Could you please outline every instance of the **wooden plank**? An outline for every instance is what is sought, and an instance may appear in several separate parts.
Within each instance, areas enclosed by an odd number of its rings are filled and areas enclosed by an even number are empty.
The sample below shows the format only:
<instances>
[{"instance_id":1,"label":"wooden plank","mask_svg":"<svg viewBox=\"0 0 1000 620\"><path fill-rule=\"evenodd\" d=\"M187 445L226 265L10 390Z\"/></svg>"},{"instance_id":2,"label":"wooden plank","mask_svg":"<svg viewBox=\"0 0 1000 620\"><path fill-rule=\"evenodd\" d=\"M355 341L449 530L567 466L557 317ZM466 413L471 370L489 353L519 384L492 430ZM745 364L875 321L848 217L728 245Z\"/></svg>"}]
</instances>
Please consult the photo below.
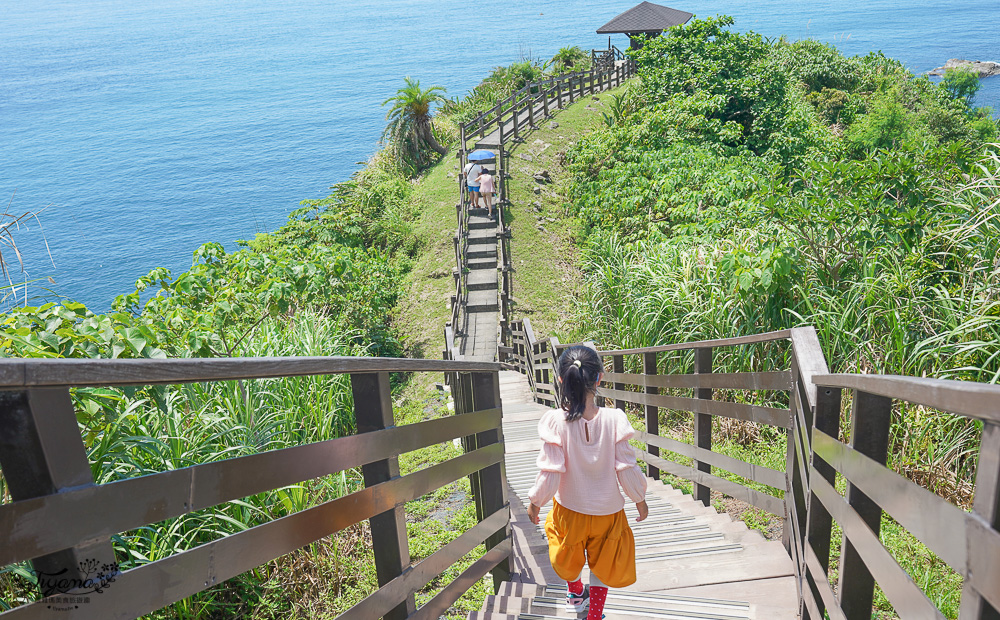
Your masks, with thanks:
<instances>
[{"instance_id":1,"label":"wooden plank","mask_svg":"<svg viewBox=\"0 0 1000 620\"><path fill-rule=\"evenodd\" d=\"M491 362L468 362L421 359L355 357L336 356L322 357L302 356L275 358L196 358L174 359L34 359L0 360L0 388L40 387L45 386L110 386L171 384L246 379L255 379L370 372L457 372L500 371L500 364Z\"/></svg>"},{"instance_id":2,"label":"wooden plank","mask_svg":"<svg viewBox=\"0 0 1000 620\"><path fill-rule=\"evenodd\" d=\"M966 546L967 535L966 520L968 513L931 492L902 477L861 453L856 451L818 430L813 431L813 445L815 453L829 463L867 496L954 569L965 577L967 561Z\"/></svg>"},{"instance_id":3,"label":"wooden plank","mask_svg":"<svg viewBox=\"0 0 1000 620\"><path fill-rule=\"evenodd\" d=\"M16 392L0 391L0 464L11 498L21 504L45 501L46 497L77 488L94 488L94 481L69 390L65 388L45 388ZM31 559L34 571L49 581L60 575L70 582L87 580L88 575L83 566L90 560L106 566L116 565L116 558L108 536L93 536L77 539L66 545L49 546L45 551L30 549L18 559ZM86 516L63 512L60 519L99 516L107 511L108 505L93 508ZM47 529L58 529L58 521L53 521L34 536L44 539L48 534ZM22 524L16 521L0 531L6 534ZM5 540L0 553L4 553L9 545ZM67 593L65 588L53 593Z\"/></svg>"},{"instance_id":4,"label":"wooden plank","mask_svg":"<svg viewBox=\"0 0 1000 620\"><path fill-rule=\"evenodd\" d=\"M781 490L785 490L785 473L766 467L745 462L735 458L691 445L668 437L654 436L648 433L640 431L635 434L636 439L654 446L718 467L747 479Z\"/></svg>"},{"instance_id":5,"label":"wooden plank","mask_svg":"<svg viewBox=\"0 0 1000 620\"><path fill-rule=\"evenodd\" d=\"M897 613L904 618L932 618L944 620L944 615L938 610L880 542L877 533L872 530L864 517L855 511L835 489L819 476L813 480L813 489L819 499L842 527L845 537L852 542L851 546L873 578L877 582ZM858 609L859 618L861 610L855 605L860 597L854 598L851 593L838 588L845 620L852 619L851 610L845 608L849 601L853 609ZM866 612L865 620L870 620L872 608L870 602Z\"/></svg>"},{"instance_id":6,"label":"wooden plank","mask_svg":"<svg viewBox=\"0 0 1000 620\"><path fill-rule=\"evenodd\" d=\"M508 505L507 484L503 463L499 463L483 469L478 472L481 496L481 515L490 515ZM473 400L476 407L497 407L502 406L498 373L474 373L470 376L472 380ZM492 445L503 445L503 437L500 428L495 427L476 434L477 447L481 448ZM510 563L502 560L493 571L494 585L497 590L503 581L510 580ZM486 539L485 544L488 551L510 537L509 529L505 527L502 531L498 531Z\"/></svg>"},{"instance_id":7,"label":"wooden plank","mask_svg":"<svg viewBox=\"0 0 1000 620\"><path fill-rule=\"evenodd\" d=\"M137 617L154 611L343 529L404 502L411 501L484 467L500 462L503 457L502 445L497 444L322 504L170 556L122 573L101 596L91 596L91 603L60 614L65 618L103 620L110 618ZM46 615L50 601L44 599L3 613L4 619L21 620Z\"/></svg>"},{"instance_id":8,"label":"wooden plank","mask_svg":"<svg viewBox=\"0 0 1000 620\"><path fill-rule=\"evenodd\" d=\"M407 536L405 507L399 504L385 512L371 516L369 520L377 579L380 586L386 585L401 575L411 565ZM357 432L361 435L394 427L394 420L389 372L370 374L351 374L351 381ZM371 462L362 466L365 487L372 487L399 477L398 458L391 457ZM405 620L416 608L413 593L384 615L384 620Z\"/></svg>"},{"instance_id":9,"label":"wooden plank","mask_svg":"<svg viewBox=\"0 0 1000 620\"><path fill-rule=\"evenodd\" d=\"M624 373L624 356L620 355L614 355L612 359L613 374L620 375ZM620 398L616 398L614 404L614 408L624 410L626 406L626 401ZM617 383L613 384L614 391L621 393L625 392L625 386L621 383Z\"/></svg>"},{"instance_id":10,"label":"wooden plank","mask_svg":"<svg viewBox=\"0 0 1000 620\"><path fill-rule=\"evenodd\" d=\"M654 456L642 450L638 450L641 459L651 462L663 471L707 487L713 488L725 494L755 506L778 516L784 516L784 508L782 500L717 476L703 472L689 466L683 465Z\"/></svg>"},{"instance_id":11,"label":"wooden plank","mask_svg":"<svg viewBox=\"0 0 1000 620\"><path fill-rule=\"evenodd\" d=\"M693 556L662 561L655 565L644 565L637 582L632 588L641 591L670 591L677 588L783 577L793 575L793 565L779 543L772 542L744 545L744 552L713 555Z\"/></svg>"},{"instance_id":12,"label":"wooden plank","mask_svg":"<svg viewBox=\"0 0 1000 620\"><path fill-rule=\"evenodd\" d=\"M824 573L828 569L832 535L832 517L822 504L811 491L812 478L816 476L823 478L830 485L834 485L836 473L832 467L820 458L816 458L810 446L809 454L813 455L813 466L808 475L810 489L807 510L806 536L808 545L815 553ZM807 402L800 384L801 378L796 373L795 403L802 408L802 415L812 414L813 428L833 437L839 436L841 408L841 390L832 388L821 388L817 390L817 399L815 407L812 411L806 410ZM821 615L814 620L823 620ZM793 367L798 374L797 366Z\"/></svg>"},{"instance_id":13,"label":"wooden plank","mask_svg":"<svg viewBox=\"0 0 1000 620\"><path fill-rule=\"evenodd\" d=\"M374 432L220 461L94 486L85 486L62 493L0 505L0 531L7 532L4 546L0 546L0 566L70 547L89 538L108 536L226 502L356 467L372 460L382 459L496 427L500 420L500 409L490 410L428 421ZM108 511L106 506L116 506L115 511Z\"/></svg>"},{"instance_id":14,"label":"wooden plank","mask_svg":"<svg viewBox=\"0 0 1000 620\"><path fill-rule=\"evenodd\" d=\"M426 558L418 562L408 571L338 616L338 620L369 620L382 617L401 602L423 587L473 550L487 538L498 531L506 531L509 518L509 506L506 505Z\"/></svg>"},{"instance_id":15,"label":"wooden plank","mask_svg":"<svg viewBox=\"0 0 1000 620\"><path fill-rule=\"evenodd\" d=\"M713 420L711 416L703 413L694 413L693 438L696 446L705 451L711 451L712 441ZM696 374L703 375L712 373L713 348L700 348L695 351L694 369ZM706 506L711 506L710 487L695 483L692 494ZM695 391L695 398L704 401L711 401L713 397L713 388L700 388ZM711 474L711 464L695 460L695 468L707 474Z\"/></svg>"},{"instance_id":16,"label":"wooden plank","mask_svg":"<svg viewBox=\"0 0 1000 620\"><path fill-rule=\"evenodd\" d=\"M703 388L749 390L766 390L787 391L791 389L791 371L774 371L772 372L748 373L677 374L653 375L609 372L605 374L604 381L621 383L632 386L641 387L698 389Z\"/></svg>"},{"instance_id":17,"label":"wooden plank","mask_svg":"<svg viewBox=\"0 0 1000 620\"><path fill-rule=\"evenodd\" d=\"M599 351L599 355L636 354L655 352L676 351L703 348L711 348L760 343L788 339L791 334L791 330L780 330L761 334L723 339L681 343L634 349L618 350L605 350Z\"/></svg>"},{"instance_id":18,"label":"wooden plank","mask_svg":"<svg viewBox=\"0 0 1000 620\"><path fill-rule=\"evenodd\" d=\"M825 606L825 610L830 616L831 620L847 620L840 606L829 582L825 566L821 565L816 553L811 544L805 544L805 551L806 565ZM812 615L812 620L823 620L824 616L822 611L814 608Z\"/></svg>"},{"instance_id":19,"label":"wooden plank","mask_svg":"<svg viewBox=\"0 0 1000 620\"><path fill-rule=\"evenodd\" d=\"M973 382L886 375L827 374L814 376L817 385L846 389L852 389L925 406L978 419L1000 423L1000 386Z\"/></svg>"},{"instance_id":20,"label":"wooden plank","mask_svg":"<svg viewBox=\"0 0 1000 620\"><path fill-rule=\"evenodd\" d=\"M813 382L814 377L828 372L827 364L814 327L810 326L790 330L791 349L793 356L793 364L797 370L799 380L806 393L806 402L811 410L817 404L816 387Z\"/></svg>"},{"instance_id":21,"label":"wooden plank","mask_svg":"<svg viewBox=\"0 0 1000 620\"><path fill-rule=\"evenodd\" d=\"M641 405L655 405L662 408L727 417L785 428L790 428L790 410L784 409L720 401L709 401L691 398L649 394L625 391L621 392L605 388L598 388L598 395L622 400Z\"/></svg>"},{"instance_id":22,"label":"wooden plank","mask_svg":"<svg viewBox=\"0 0 1000 620\"><path fill-rule=\"evenodd\" d=\"M433 598L420 608L411 616L411 620L435 620L447 611L460 597L480 580L492 569L510 556L512 549L512 540L508 537L504 542L490 550L470 566Z\"/></svg>"},{"instance_id":23,"label":"wooden plank","mask_svg":"<svg viewBox=\"0 0 1000 620\"><path fill-rule=\"evenodd\" d=\"M790 576L753 579L672 589L664 592L672 596L719 600L746 603L751 608L746 615L763 620L789 620L795 617L798 605L795 583L795 578ZM744 617L743 613L734 609L738 617Z\"/></svg>"},{"instance_id":24,"label":"wooden plank","mask_svg":"<svg viewBox=\"0 0 1000 620\"><path fill-rule=\"evenodd\" d=\"M891 399L863 392L856 392L853 399L852 416L851 448L868 456L882 466L886 464L891 418ZM874 594L875 577L854 541L846 535L847 527L843 522L845 533L842 546L838 592L840 596L841 606L848 620L870 620ZM848 479L846 497L851 510L850 515L857 515L873 534L877 540L880 529L882 511L880 506L865 495L852 481ZM824 501L824 505L829 509L829 504ZM841 511L841 515L849 514Z\"/></svg>"},{"instance_id":25,"label":"wooden plank","mask_svg":"<svg viewBox=\"0 0 1000 620\"><path fill-rule=\"evenodd\" d=\"M658 408L654 405L645 405L645 418L646 434L655 436L659 436L659 425ZM657 353L648 353L643 355L643 369L645 374L641 376L647 381L656 376L658 372ZM647 475L656 480L660 479L659 471L654 465L647 463ZM659 447L647 441L646 451L655 456L660 456ZM658 394L658 388L647 384L644 389L647 394Z\"/></svg>"},{"instance_id":26,"label":"wooden plank","mask_svg":"<svg viewBox=\"0 0 1000 620\"><path fill-rule=\"evenodd\" d=\"M1000 616L1000 568L1000 545L997 530L1000 525L1000 425L988 422L984 424L977 467L973 512L969 517L969 549L970 559L969 576L963 588L960 616L961 620L997 620Z\"/></svg>"}]
</instances>

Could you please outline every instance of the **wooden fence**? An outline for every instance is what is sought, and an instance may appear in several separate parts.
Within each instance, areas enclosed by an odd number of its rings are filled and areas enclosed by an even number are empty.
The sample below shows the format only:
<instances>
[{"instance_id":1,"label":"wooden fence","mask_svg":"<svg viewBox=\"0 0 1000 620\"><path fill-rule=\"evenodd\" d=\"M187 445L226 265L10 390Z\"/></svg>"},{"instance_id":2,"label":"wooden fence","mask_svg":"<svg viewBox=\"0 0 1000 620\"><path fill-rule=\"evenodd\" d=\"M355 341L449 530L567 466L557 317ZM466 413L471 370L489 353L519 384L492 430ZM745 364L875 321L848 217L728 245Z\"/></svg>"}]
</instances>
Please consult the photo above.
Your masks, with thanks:
<instances>
[{"instance_id":1,"label":"wooden fence","mask_svg":"<svg viewBox=\"0 0 1000 620\"><path fill-rule=\"evenodd\" d=\"M802 619L870 620L876 583L902 619L945 618L878 539L883 510L964 578L961 620L1000 619L1000 481L1000 386L909 377L830 374L814 329L798 328L754 336L626 350L600 351L609 367L598 393L622 409L630 405L644 414L646 429L635 437L646 445L640 455L654 478L662 471L693 482L694 495L708 506L711 488L784 518L783 541L796 567ZM967 512L885 467L894 399L982 421L984 427L978 457L974 510ZM527 319L512 322L511 347L501 347L501 362L527 375L536 401L554 406L560 401L554 368L559 355L567 346L553 337L537 339ZM715 418L728 418L778 428L786 438L786 466L780 471L712 451L712 431ZM785 346L785 351L758 359L789 359L790 367L757 372L713 372L713 357L732 357L733 351L746 346ZM660 411L691 413L694 437L690 444L660 435ZM785 395L763 404L718 400L719 390ZM841 552L836 588L830 583L830 553L833 521L841 527ZM851 394L850 445L839 441L843 390ZM713 468L725 470L753 484L756 488L713 474ZM847 481L844 496L834 486L837 472ZM689 458L691 465L667 457L662 451ZM662 372L686 364L693 373ZM678 353L687 354L684 363L677 360ZM693 396L676 395L690 389Z\"/></svg>"},{"instance_id":2,"label":"wooden fence","mask_svg":"<svg viewBox=\"0 0 1000 620\"><path fill-rule=\"evenodd\" d=\"M0 567L30 559L36 572L66 579L53 595L0 614L4 618L127 618L147 614L362 521L370 520L379 590L340 616L345 619L402 618L436 619L491 569L497 585L508 577L511 546L502 443L498 364L445 361L372 358L295 358L131 360L13 360L0 362L0 463L14 502L0 505ZM203 464L100 485L94 484L69 390L74 387L155 385L332 374L350 374L358 435ZM109 537L231 501L357 467L362 469L365 489L119 573L103 592L88 594L89 602L53 611L49 606L89 578L79 563L115 566L115 556ZM425 559L411 564L406 533L404 504L465 476L470 476L480 522ZM456 395L456 416L400 426L394 424L389 378L392 372L447 372ZM467 452L461 456L400 477L398 455L461 437ZM488 551L426 604L416 609L413 595L484 541Z\"/></svg>"},{"instance_id":3,"label":"wooden fence","mask_svg":"<svg viewBox=\"0 0 1000 620\"><path fill-rule=\"evenodd\" d=\"M525 125L534 128L537 121L550 117L553 110L562 108L585 96L619 86L636 73L635 61L618 53L615 61L598 65L588 71L574 72L553 77L543 81L529 83L461 127L461 150L467 150L469 140L481 140L496 132L495 141L487 146L499 146L511 140L520 141L520 132Z\"/></svg>"}]
</instances>

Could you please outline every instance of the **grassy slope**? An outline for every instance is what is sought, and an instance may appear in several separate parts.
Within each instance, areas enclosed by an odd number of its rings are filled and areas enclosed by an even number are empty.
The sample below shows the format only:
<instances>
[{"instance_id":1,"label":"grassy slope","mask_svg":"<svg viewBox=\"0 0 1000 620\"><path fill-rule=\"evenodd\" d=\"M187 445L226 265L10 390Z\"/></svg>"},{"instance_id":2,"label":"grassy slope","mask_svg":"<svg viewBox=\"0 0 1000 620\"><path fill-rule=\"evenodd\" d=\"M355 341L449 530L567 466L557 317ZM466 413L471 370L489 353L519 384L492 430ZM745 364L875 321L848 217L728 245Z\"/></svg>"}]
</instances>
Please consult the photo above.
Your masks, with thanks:
<instances>
[{"instance_id":1,"label":"grassy slope","mask_svg":"<svg viewBox=\"0 0 1000 620\"><path fill-rule=\"evenodd\" d=\"M582 286L582 275L577 264L577 252L574 246L575 223L568 213L569 202L566 191L570 178L563 165L563 155L580 137L603 123L601 111L605 106L603 101L618 89L592 96L588 96L556 114L552 119L541 122L537 130L528 134L525 142L514 147L510 159L509 197L512 204L508 221L512 229L512 253L515 269L514 280L514 318L529 318L537 336L557 335L563 342L576 341L579 330L571 323L573 306ZM534 182L533 174L547 170L554 183L542 184ZM540 194L533 193L536 188L541 190Z\"/></svg>"}]
</instances>

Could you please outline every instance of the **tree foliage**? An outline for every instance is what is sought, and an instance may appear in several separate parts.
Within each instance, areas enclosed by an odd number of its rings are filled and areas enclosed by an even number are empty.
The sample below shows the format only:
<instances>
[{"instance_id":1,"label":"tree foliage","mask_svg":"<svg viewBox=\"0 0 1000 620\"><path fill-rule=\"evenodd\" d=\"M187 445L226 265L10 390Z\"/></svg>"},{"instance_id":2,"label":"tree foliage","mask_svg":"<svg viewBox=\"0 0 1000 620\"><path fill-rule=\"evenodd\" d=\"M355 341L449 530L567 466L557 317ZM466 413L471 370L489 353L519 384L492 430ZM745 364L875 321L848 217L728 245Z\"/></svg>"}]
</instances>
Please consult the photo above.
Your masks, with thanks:
<instances>
[{"instance_id":1,"label":"tree foliage","mask_svg":"<svg viewBox=\"0 0 1000 620\"><path fill-rule=\"evenodd\" d=\"M431 160L428 154L428 149L443 156L448 150L438 142L433 133L431 118L432 107L447 101L444 96L445 88L438 86L432 86L426 89L420 87L419 81L406 77L404 86L397 90L397 94L383 102L383 106L392 104L386 116L388 122L383 134L383 138L400 163L415 169L419 169L429 164Z\"/></svg>"}]
</instances>

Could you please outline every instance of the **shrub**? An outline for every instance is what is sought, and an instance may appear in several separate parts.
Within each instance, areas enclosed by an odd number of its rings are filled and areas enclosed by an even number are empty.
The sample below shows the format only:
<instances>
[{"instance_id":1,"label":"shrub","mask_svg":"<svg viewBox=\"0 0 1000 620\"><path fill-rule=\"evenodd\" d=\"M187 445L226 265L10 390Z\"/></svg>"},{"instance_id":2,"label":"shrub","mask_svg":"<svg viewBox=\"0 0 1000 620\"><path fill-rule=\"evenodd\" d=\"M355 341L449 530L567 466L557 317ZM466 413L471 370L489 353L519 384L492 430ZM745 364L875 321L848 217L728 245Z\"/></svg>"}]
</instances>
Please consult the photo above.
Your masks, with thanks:
<instances>
[{"instance_id":1,"label":"shrub","mask_svg":"<svg viewBox=\"0 0 1000 620\"><path fill-rule=\"evenodd\" d=\"M968 66L950 68L946 70L940 85L946 91L955 99L963 100L967 105L971 107L975 96L981 86L981 82L977 73Z\"/></svg>"}]
</instances>

